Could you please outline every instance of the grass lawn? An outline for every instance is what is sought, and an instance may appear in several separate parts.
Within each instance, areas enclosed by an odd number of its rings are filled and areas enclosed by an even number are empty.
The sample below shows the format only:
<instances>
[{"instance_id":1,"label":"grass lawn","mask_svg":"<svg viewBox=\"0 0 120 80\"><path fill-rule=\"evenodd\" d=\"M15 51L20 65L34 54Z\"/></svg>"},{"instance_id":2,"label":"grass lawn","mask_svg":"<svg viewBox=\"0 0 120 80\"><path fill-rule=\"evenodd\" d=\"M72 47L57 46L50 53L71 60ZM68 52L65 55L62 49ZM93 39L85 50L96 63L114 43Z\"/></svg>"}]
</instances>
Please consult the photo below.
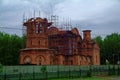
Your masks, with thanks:
<instances>
[{"instance_id":1,"label":"grass lawn","mask_svg":"<svg viewBox=\"0 0 120 80\"><path fill-rule=\"evenodd\" d=\"M65 78L53 79L48 79L51 80L107 80L105 78L93 77L86 77L88 78L82 77L84 78Z\"/></svg>"},{"instance_id":2,"label":"grass lawn","mask_svg":"<svg viewBox=\"0 0 120 80\"><path fill-rule=\"evenodd\" d=\"M109 77L105 76L107 77L97 77L93 76L95 77L89 77L77 78L65 78L53 79L47 79L50 80L120 80L120 76L118 77L119 76L115 77L116 76Z\"/></svg>"}]
</instances>

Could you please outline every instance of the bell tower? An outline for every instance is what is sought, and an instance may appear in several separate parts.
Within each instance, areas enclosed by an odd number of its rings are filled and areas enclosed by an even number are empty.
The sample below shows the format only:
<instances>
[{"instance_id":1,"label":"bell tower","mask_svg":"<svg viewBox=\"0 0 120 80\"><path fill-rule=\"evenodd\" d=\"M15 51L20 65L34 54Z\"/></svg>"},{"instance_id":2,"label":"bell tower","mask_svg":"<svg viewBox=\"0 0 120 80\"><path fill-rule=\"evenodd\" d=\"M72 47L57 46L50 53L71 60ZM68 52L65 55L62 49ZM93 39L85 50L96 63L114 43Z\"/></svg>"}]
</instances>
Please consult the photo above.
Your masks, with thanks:
<instances>
[{"instance_id":1,"label":"bell tower","mask_svg":"<svg viewBox=\"0 0 120 80\"><path fill-rule=\"evenodd\" d=\"M35 18L37 19L32 18L25 22L23 25L26 26L27 30L27 38L26 47L29 48L48 48L48 36L46 32L48 27L53 23L48 23L47 19L45 18L43 19L39 17Z\"/></svg>"},{"instance_id":2,"label":"bell tower","mask_svg":"<svg viewBox=\"0 0 120 80\"><path fill-rule=\"evenodd\" d=\"M52 57L51 57L55 52L55 50L49 49L48 46L48 36L47 32L48 28L53 23L49 22L48 21L46 18L41 19L43 18L38 17L36 18L31 18L29 19L25 22L23 24L26 28L27 29L27 33L26 37L27 39L26 43L26 47L25 49L21 49L20 54L20 64L30 64L45 65L51 65Z\"/></svg>"}]
</instances>

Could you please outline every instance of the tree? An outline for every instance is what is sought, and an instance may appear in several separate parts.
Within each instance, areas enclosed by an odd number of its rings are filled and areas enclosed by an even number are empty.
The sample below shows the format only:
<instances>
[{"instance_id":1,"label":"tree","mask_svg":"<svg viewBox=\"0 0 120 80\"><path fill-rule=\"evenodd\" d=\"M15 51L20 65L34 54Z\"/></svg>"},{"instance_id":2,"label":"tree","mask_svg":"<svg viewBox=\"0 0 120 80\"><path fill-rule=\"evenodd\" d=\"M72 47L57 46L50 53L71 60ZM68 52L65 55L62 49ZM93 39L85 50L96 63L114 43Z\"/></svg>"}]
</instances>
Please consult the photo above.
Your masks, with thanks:
<instances>
[{"instance_id":1,"label":"tree","mask_svg":"<svg viewBox=\"0 0 120 80\"><path fill-rule=\"evenodd\" d=\"M98 36L93 39L98 43L98 44L100 48L101 62L101 64L105 64L106 60L106 59L110 62L108 63L112 63L113 65L113 63L117 64L118 58L119 57L120 59L120 34L116 33L112 33L111 35L107 35L103 40L101 36Z\"/></svg>"},{"instance_id":2,"label":"tree","mask_svg":"<svg viewBox=\"0 0 120 80\"><path fill-rule=\"evenodd\" d=\"M12 65L19 64L19 58L20 48L21 50L23 46L22 45L23 42L24 44L26 43L22 41L24 41L24 37L20 37L16 35L11 35L4 33L0 32L0 62L4 65Z\"/></svg>"},{"instance_id":3,"label":"tree","mask_svg":"<svg viewBox=\"0 0 120 80\"><path fill-rule=\"evenodd\" d=\"M114 33L105 37L105 39L104 39L104 48L105 48L106 57L110 61L110 63L114 64L115 61L115 64L117 63L117 60L118 59L117 56L119 56L120 53L120 34L117 33ZM116 57L116 58L115 58Z\"/></svg>"},{"instance_id":4,"label":"tree","mask_svg":"<svg viewBox=\"0 0 120 80\"><path fill-rule=\"evenodd\" d=\"M104 63L105 59L104 56L106 56L104 53L104 42L101 36L98 36L94 38L94 41L96 41L100 48L100 54L101 58L100 56L101 62L101 64L106 64Z\"/></svg>"}]
</instances>

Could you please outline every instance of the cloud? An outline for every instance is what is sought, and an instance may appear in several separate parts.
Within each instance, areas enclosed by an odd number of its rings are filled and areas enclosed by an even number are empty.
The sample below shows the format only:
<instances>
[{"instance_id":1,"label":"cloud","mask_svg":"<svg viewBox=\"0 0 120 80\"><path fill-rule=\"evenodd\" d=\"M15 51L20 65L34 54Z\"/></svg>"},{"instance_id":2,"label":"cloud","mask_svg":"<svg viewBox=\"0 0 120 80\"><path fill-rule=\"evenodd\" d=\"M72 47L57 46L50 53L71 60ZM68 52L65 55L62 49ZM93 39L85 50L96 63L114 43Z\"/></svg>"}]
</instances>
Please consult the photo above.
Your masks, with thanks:
<instances>
[{"instance_id":1,"label":"cloud","mask_svg":"<svg viewBox=\"0 0 120 80\"><path fill-rule=\"evenodd\" d=\"M79 0L71 1L73 0L68 1L68 0L58 5L57 6L58 10L57 8L56 14L57 12L59 16L67 17L71 17L71 20L72 18L74 24L78 24L78 26L79 30L90 29L92 30L94 34L102 35L103 34L105 35L110 34L114 32L116 32L120 33L120 15L119 17L120 11L120 4L119 0L113 0L115 1L109 0L85 0L87 1L83 0Z\"/></svg>"},{"instance_id":2,"label":"cloud","mask_svg":"<svg viewBox=\"0 0 120 80\"><path fill-rule=\"evenodd\" d=\"M5 27L9 27L20 28L21 30L22 26L23 18L23 14L25 13L26 18L31 17L33 17L34 9L36 13L35 15L37 16L39 15L39 11L41 12L41 16L45 16L49 14L49 15L52 14L53 14L54 8L54 6L63 1L61 0L56 0L58 1L54 0L52 1L50 0L0 0L0 9L1 7L0 12L0 26ZM7 31L4 29L5 30L1 29L6 32L10 32L10 30ZM12 33L12 30L11 31Z\"/></svg>"},{"instance_id":3,"label":"cloud","mask_svg":"<svg viewBox=\"0 0 120 80\"><path fill-rule=\"evenodd\" d=\"M114 4L114 2L109 0L110 1L106 0L105 1L101 0L66 0L65 2L61 3L58 5L57 6L58 10L57 8L56 13L59 13L60 17L62 15L64 15L64 17L68 16L72 16L70 17L75 20L77 19L82 20L86 19L91 18L96 15L102 12Z\"/></svg>"},{"instance_id":4,"label":"cloud","mask_svg":"<svg viewBox=\"0 0 120 80\"><path fill-rule=\"evenodd\" d=\"M90 29L96 34L108 34L114 32L120 32L120 15L119 17L120 11L120 1L118 0L0 0L0 26L10 27L21 28L22 28L23 13L27 14L26 15L26 18L30 17L34 17L33 16L34 9L36 12L36 16L38 16L40 11L42 17L51 16L49 15L54 14L58 15L60 20L63 20L63 18L71 18L72 21L74 26L77 24L78 24L78 28L80 31L80 32L84 29ZM99 32L101 33L98 33Z\"/></svg>"}]
</instances>

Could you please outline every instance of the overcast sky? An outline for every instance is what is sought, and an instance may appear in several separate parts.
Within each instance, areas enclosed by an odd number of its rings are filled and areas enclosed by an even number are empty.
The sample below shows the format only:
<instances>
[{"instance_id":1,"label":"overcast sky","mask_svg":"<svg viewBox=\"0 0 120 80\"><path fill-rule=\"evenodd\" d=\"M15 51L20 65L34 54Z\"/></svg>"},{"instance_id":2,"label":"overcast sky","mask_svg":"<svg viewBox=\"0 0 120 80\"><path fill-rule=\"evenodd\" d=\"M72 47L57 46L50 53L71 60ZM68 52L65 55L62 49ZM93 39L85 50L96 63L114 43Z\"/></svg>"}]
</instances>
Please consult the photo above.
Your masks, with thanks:
<instances>
[{"instance_id":1,"label":"overcast sky","mask_svg":"<svg viewBox=\"0 0 120 80\"><path fill-rule=\"evenodd\" d=\"M77 24L78 30L79 28L80 33L84 30L88 29L92 30L92 34L95 35L104 35L102 36L116 32L120 33L120 0L0 0L0 27L6 27L17 28L21 29L22 27L23 15L25 12L26 17L33 17L34 10L36 12L36 16L38 16L40 10L40 15L43 17L50 16L51 14L56 15L58 15L60 20L63 20L64 18L69 19L71 19L73 25ZM7 32L11 34L15 34L14 33L19 35L23 34L21 30L10 29L6 29L0 28L1 31L3 31Z\"/></svg>"}]
</instances>

